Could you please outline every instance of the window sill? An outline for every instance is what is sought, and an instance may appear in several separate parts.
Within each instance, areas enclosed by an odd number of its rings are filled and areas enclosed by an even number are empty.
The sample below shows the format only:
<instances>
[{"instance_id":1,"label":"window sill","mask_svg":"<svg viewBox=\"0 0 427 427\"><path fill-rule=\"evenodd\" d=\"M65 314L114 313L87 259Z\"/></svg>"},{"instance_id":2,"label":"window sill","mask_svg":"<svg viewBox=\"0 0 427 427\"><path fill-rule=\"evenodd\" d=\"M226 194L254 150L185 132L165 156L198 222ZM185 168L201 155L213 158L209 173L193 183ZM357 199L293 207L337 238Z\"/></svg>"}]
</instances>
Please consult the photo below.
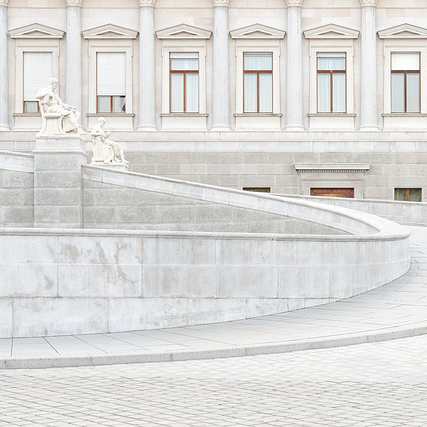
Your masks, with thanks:
<instances>
[{"instance_id":1,"label":"window sill","mask_svg":"<svg viewBox=\"0 0 427 427\"><path fill-rule=\"evenodd\" d=\"M136 115L133 113L87 113L86 116L89 117L133 117Z\"/></svg>"},{"instance_id":2,"label":"window sill","mask_svg":"<svg viewBox=\"0 0 427 427\"><path fill-rule=\"evenodd\" d=\"M427 117L427 114L423 113L386 113L382 114L382 117Z\"/></svg>"},{"instance_id":3,"label":"window sill","mask_svg":"<svg viewBox=\"0 0 427 427\"><path fill-rule=\"evenodd\" d=\"M354 113L310 113L306 115L309 117L356 117L356 114Z\"/></svg>"},{"instance_id":4,"label":"window sill","mask_svg":"<svg viewBox=\"0 0 427 427\"><path fill-rule=\"evenodd\" d=\"M206 113L161 113L160 116L163 117L208 117L208 114Z\"/></svg>"},{"instance_id":5,"label":"window sill","mask_svg":"<svg viewBox=\"0 0 427 427\"><path fill-rule=\"evenodd\" d=\"M235 117L281 117L284 115L280 113L236 113L232 115Z\"/></svg>"}]
</instances>

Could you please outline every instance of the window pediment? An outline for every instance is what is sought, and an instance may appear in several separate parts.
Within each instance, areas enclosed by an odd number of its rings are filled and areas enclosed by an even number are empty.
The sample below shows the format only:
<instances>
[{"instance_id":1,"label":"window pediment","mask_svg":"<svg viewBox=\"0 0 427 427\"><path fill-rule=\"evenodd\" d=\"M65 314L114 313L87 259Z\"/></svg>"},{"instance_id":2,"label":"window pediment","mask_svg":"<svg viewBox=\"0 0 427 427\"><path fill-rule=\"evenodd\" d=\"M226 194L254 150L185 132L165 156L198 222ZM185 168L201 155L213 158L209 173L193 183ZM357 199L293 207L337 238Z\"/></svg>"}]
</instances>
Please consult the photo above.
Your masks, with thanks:
<instances>
[{"instance_id":1,"label":"window pediment","mask_svg":"<svg viewBox=\"0 0 427 427\"><path fill-rule=\"evenodd\" d=\"M11 38L16 39L20 38L25 39L62 39L65 33L61 30L49 27L36 23L32 24L10 30L9 33Z\"/></svg>"},{"instance_id":2,"label":"window pediment","mask_svg":"<svg viewBox=\"0 0 427 427\"><path fill-rule=\"evenodd\" d=\"M381 39L387 39L391 38L398 39L422 39L427 38L427 29L413 25L409 24L403 24L398 26L393 27L379 31L378 34Z\"/></svg>"},{"instance_id":3,"label":"window pediment","mask_svg":"<svg viewBox=\"0 0 427 427\"><path fill-rule=\"evenodd\" d=\"M359 36L359 31L344 27L334 24L329 24L323 26L304 31L304 36L308 39L357 39Z\"/></svg>"},{"instance_id":4,"label":"window pediment","mask_svg":"<svg viewBox=\"0 0 427 427\"><path fill-rule=\"evenodd\" d=\"M282 30L277 29L260 24L255 24L231 31L230 32L231 38L234 39L284 39L286 32Z\"/></svg>"},{"instance_id":5,"label":"window pediment","mask_svg":"<svg viewBox=\"0 0 427 427\"><path fill-rule=\"evenodd\" d=\"M138 32L130 29L125 28L111 24L107 24L105 25L86 30L82 32L84 38L87 39L134 39L138 36Z\"/></svg>"},{"instance_id":6,"label":"window pediment","mask_svg":"<svg viewBox=\"0 0 427 427\"><path fill-rule=\"evenodd\" d=\"M211 31L195 27L185 24L180 25L176 26L157 31L156 34L159 39L209 39L211 36Z\"/></svg>"}]
</instances>

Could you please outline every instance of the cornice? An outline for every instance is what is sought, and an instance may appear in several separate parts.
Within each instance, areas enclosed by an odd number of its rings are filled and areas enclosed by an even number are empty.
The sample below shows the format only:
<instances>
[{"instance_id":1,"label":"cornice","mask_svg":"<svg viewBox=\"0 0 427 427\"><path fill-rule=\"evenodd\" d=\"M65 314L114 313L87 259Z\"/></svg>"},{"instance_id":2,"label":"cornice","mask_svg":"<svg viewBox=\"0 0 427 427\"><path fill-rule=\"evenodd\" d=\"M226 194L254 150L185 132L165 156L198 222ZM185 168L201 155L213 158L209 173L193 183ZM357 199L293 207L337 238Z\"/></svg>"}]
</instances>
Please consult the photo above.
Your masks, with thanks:
<instances>
[{"instance_id":1,"label":"cornice","mask_svg":"<svg viewBox=\"0 0 427 427\"><path fill-rule=\"evenodd\" d=\"M212 0L213 2L213 6L216 7L220 6L224 7L228 7L229 5L229 1L231 0Z\"/></svg>"},{"instance_id":2,"label":"cornice","mask_svg":"<svg viewBox=\"0 0 427 427\"><path fill-rule=\"evenodd\" d=\"M82 5L82 0L67 0L67 6L74 6L81 7Z\"/></svg>"},{"instance_id":3,"label":"cornice","mask_svg":"<svg viewBox=\"0 0 427 427\"><path fill-rule=\"evenodd\" d=\"M8 1L10 0L0 0L0 6L8 6Z\"/></svg>"},{"instance_id":4,"label":"cornice","mask_svg":"<svg viewBox=\"0 0 427 427\"><path fill-rule=\"evenodd\" d=\"M285 0L286 2L287 7L302 7L303 1L305 0Z\"/></svg>"},{"instance_id":5,"label":"cornice","mask_svg":"<svg viewBox=\"0 0 427 427\"><path fill-rule=\"evenodd\" d=\"M360 2L362 7L366 7L370 6L371 7L375 7L377 4L377 0L360 0Z\"/></svg>"},{"instance_id":6,"label":"cornice","mask_svg":"<svg viewBox=\"0 0 427 427\"><path fill-rule=\"evenodd\" d=\"M155 5L156 0L139 0L139 6L142 7L154 7Z\"/></svg>"}]
</instances>

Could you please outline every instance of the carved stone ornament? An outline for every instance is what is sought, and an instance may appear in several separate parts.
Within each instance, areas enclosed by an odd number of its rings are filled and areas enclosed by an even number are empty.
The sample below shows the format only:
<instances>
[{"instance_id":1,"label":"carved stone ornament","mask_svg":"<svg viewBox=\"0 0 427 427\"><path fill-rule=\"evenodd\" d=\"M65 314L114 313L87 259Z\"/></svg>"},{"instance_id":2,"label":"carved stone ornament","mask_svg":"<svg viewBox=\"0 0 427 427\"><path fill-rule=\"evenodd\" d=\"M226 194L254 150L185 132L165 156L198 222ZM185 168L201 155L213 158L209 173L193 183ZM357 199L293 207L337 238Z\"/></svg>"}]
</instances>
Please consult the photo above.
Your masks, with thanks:
<instances>
[{"instance_id":1,"label":"carved stone ornament","mask_svg":"<svg viewBox=\"0 0 427 427\"><path fill-rule=\"evenodd\" d=\"M67 6L81 6L82 4L82 0L67 0Z\"/></svg>"},{"instance_id":2,"label":"carved stone ornament","mask_svg":"<svg viewBox=\"0 0 427 427\"><path fill-rule=\"evenodd\" d=\"M230 0L211 0L213 1L213 5L214 7L219 6L221 6L228 7L229 3Z\"/></svg>"},{"instance_id":3,"label":"carved stone ornament","mask_svg":"<svg viewBox=\"0 0 427 427\"><path fill-rule=\"evenodd\" d=\"M155 5L156 0L139 0L139 3L140 7L146 6L150 7L154 7Z\"/></svg>"},{"instance_id":4,"label":"carved stone ornament","mask_svg":"<svg viewBox=\"0 0 427 427\"><path fill-rule=\"evenodd\" d=\"M8 1L10 0L0 0L0 6L8 6Z\"/></svg>"},{"instance_id":5,"label":"carved stone ornament","mask_svg":"<svg viewBox=\"0 0 427 427\"><path fill-rule=\"evenodd\" d=\"M285 0L288 7L293 6L301 7L303 3L304 0Z\"/></svg>"},{"instance_id":6,"label":"carved stone ornament","mask_svg":"<svg viewBox=\"0 0 427 427\"><path fill-rule=\"evenodd\" d=\"M362 7L369 6L373 6L375 7L377 3L377 0L360 0L361 4Z\"/></svg>"}]
</instances>

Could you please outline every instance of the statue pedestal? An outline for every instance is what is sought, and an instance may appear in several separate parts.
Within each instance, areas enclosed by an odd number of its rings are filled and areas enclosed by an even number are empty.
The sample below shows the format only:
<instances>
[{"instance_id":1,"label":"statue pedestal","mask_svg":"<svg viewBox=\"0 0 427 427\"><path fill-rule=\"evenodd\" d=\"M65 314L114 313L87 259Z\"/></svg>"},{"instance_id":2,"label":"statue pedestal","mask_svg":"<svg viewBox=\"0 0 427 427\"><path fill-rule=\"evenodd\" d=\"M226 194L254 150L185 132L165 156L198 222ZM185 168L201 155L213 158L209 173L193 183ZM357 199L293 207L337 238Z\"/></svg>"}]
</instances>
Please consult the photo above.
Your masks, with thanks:
<instances>
[{"instance_id":1,"label":"statue pedestal","mask_svg":"<svg viewBox=\"0 0 427 427\"><path fill-rule=\"evenodd\" d=\"M82 204L83 192L81 166L87 164L86 143L80 135L65 135L63 136L40 136L36 138L36 146L33 152L34 156L34 226L42 228L50 227L67 228L81 228L83 223Z\"/></svg>"}]
</instances>

